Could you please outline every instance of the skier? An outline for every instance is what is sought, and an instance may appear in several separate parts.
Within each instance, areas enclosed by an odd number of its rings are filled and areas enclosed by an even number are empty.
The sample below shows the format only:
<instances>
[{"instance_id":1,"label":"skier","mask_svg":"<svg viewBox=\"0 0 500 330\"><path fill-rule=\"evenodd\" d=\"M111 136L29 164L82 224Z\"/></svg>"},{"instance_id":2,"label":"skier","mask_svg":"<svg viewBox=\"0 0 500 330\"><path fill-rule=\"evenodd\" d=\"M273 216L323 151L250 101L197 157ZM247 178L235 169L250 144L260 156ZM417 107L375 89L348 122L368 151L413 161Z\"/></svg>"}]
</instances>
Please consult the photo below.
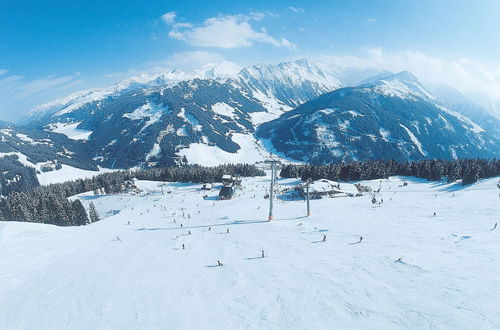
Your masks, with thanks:
<instances>
[{"instance_id":1,"label":"skier","mask_svg":"<svg viewBox=\"0 0 500 330\"><path fill-rule=\"evenodd\" d=\"M261 257L264 258L264 250L261 250Z\"/></svg>"},{"instance_id":2,"label":"skier","mask_svg":"<svg viewBox=\"0 0 500 330\"><path fill-rule=\"evenodd\" d=\"M185 245L183 243L182 245L182 249L184 250L185 249Z\"/></svg>"},{"instance_id":3,"label":"skier","mask_svg":"<svg viewBox=\"0 0 500 330\"><path fill-rule=\"evenodd\" d=\"M222 264L218 259L217 263L218 261L218 266L223 266L223 262Z\"/></svg>"},{"instance_id":4,"label":"skier","mask_svg":"<svg viewBox=\"0 0 500 330\"><path fill-rule=\"evenodd\" d=\"M362 243L360 242L364 239L363 238L361 235L358 243Z\"/></svg>"},{"instance_id":5,"label":"skier","mask_svg":"<svg viewBox=\"0 0 500 330\"><path fill-rule=\"evenodd\" d=\"M180 225L181 229L183 226L182 222Z\"/></svg>"},{"instance_id":6,"label":"skier","mask_svg":"<svg viewBox=\"0 0 500 330\"><path fill-rule=\"evenodd\" d=\"M491 230L491 231L495 230L497 227L498 222L497 224L496 222L494 226Z\"/></svg>"},{"instance_id":7,"label":"skier","mask_svg":"<svg viewBox=\"0 0 500 330\"><path fill-rule=\"evenodd\" d=\"M129 222L128 220L127 225L130 225L130 221Z\"/></svg>"},{"instance_id":8,"label":"skier","mask_svg":"<svg viewBox=\"0 0 500 330\"><path fill-rule=\"evenodd\" d=\"M188 231L188 235L191 235L191 231Z\"/></svg>"},{"instance_id":9,"label":"skier","mask_svg":"<svg viewBox=\"0 0 500 330\"><path fill-rule=\"evenodd\" d=\"M211 227L210 228L209 226L208 231L211 231Z\"/></svg>"},{"instance_id":10,"label":"skier","mask_svg":"<svg viewBox=\"0 0 500 330\"><path fill-rule=\"evenodd\" d=\"M436 217L436 212L434 212L433 215L433 217Z\"/></svg>"},{"instance_id":11,"label":"skier","mask_svg":"<svg viewBox=\"0 0 500 330\"><path fill-rule=\"evenodd\" d=\"M119 237L120 236L116 236L116 240L119 241L121 241Z\"/></svg>"},{"instance_id":12,"label":"skier","mask_svg":"<svg viewBox=\"0 0 500 330\"><path fill-rule=\"evenodd\" d=\"M321 241L325 242L326 240L326 233L323 237L323 240Z\"/></svg>"},{"instance_id":13,"label":"skier","mask_svg":"<svg viewBox=\"0 0 500 330\"><path fill-rule=\"evenodd\" d=\"M226 233L229 234L229 228L227 228Z\"/></svg>"},{"instance_id":14,"label":"skier","mask_svg":"<svg viewBox=\"0 0 500 330\"><path fill-rule=\"evenodd\" d=\"M396 262L400 262L401 264L402 260L402 257L399 257L396 261Z\"/></svg>"}]
</instances>

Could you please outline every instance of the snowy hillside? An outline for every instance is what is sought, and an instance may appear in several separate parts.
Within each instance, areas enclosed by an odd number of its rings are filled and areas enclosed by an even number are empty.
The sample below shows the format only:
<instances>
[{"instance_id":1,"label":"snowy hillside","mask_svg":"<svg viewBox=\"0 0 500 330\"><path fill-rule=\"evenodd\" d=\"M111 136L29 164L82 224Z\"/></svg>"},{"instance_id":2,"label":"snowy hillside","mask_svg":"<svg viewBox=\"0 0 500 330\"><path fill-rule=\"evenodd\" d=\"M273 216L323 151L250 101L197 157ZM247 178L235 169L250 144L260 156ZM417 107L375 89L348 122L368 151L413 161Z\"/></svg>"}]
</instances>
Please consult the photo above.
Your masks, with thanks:
<instances>
[{"instance_id":1,"label":"snowy hillside","mask_svg":"<svg viewBox=\"0 0 500 330\"><path fill-rule=\"evenodd\" d=\"M316 163L325 163L341 161L378 159L415 160L430 158L452 159L481 157L490 158L498 156L500 140L493 132L487 131L466 116L442 105L408 71L396 74L377 77L356 87L346 87L322 95L284 114L278 119L262 124L257 131L258 138L269 140L277 151L297 160Z\"/></svg>"},{"instance_id":2,"label":"snowy hillside","mask_svg":"<svg viewBox=\"0 0 500 330\"><path fill-rule=\"evenodd\" d=\"M43 130L33 129L0 123L0 157L7 155L16 155L23 164L27 166L34 167L40 170L43 166L51 164L63 164L74 167L92 171L97 169L95 162L87 157L88 151L86 145L76 140L83 136L73 136L74 139L70 139L64 134L57 134L57 130L54 132L48 132ZM84 132L75 132L84 135Z\"/></svg>"},{"instance_id":3,"label":"snowy hillside","mask_svg":"<svg viewBox=\"0 0 500 330\"><path fill-rule=\"evenodd\" d=\"M66 228L30 223L0 223L0 323L4 329L121 329L193 328L214 329L316 329L337 328L346 329L457 328L480 329L500 327L498 311L500 254L500 228L491 230L498 220L498 178L488 179L464 188L458 184L432 183L416 179L394 177L388 180L365 182L375 189L380 189L384 204L373 206L370 195L353 198L311 200L312 216L305 218L305 202L276 200L274 221L266 222L268 201L263 198L268 186L268 178L243 179L244 188L233 201L216 201L217 191L203 192L199 185L168 183L163 196L157 182L136 182L144 192L140 195L80 196L85 205L93 201L103 220L87 226ZM289 179L279 181L278 190L291 187L296 182Z\"/></svg>"}]
</instances>

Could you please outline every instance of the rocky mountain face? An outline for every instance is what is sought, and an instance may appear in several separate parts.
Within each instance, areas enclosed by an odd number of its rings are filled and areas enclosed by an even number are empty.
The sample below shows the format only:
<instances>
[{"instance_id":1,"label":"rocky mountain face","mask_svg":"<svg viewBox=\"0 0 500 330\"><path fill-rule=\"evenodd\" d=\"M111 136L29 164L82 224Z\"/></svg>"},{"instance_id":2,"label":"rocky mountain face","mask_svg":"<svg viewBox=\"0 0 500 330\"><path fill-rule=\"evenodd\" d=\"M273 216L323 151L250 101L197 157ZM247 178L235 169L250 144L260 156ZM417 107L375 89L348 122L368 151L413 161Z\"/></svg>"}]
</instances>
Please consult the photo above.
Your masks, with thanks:
<instances>
[{"instance_id":1,"label":"rocky mountain face","mask_svg":"<svg viewBox=\"0 0 500 330\"><path fill-rule=\"evenodd\" d=\"M446 107L423 87L410 72L396 74L379 76L363 82L355 87L342 88L322 95L297 107L274 120L261 125L258 129L257 136L262 139L269 139L275 150L285 156L295 160L319 164L340 161L379 159L414 160L429 158L440 158L447 159L471 157L498 157L500 141L495 135L487 131L464 115Z\"/></svg>"}]
</instances>

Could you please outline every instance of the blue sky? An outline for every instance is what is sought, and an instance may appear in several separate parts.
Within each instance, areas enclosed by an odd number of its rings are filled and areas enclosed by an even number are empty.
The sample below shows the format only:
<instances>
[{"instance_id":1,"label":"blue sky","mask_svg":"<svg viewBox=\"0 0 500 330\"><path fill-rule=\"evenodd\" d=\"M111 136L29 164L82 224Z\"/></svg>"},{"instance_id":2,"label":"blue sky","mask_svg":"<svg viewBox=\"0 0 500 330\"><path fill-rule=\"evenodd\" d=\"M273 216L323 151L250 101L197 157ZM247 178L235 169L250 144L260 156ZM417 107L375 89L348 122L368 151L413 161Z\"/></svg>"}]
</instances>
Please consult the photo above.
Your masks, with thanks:
<instances>
[{"instance_id":1,"label":"blue sky","mask_svg":"<svg viewBox=\"0 0 500 330\"><path fill-rule=\"evenodd\" d=\"M339 72L346 72L350 69L410 70L423 80L433 83L448 83L463 91L480 90L500 98L500 28L500 1L430 1L426 0L384 1L178 1L157 0L139 1L74 1L0 0L0 119L16 121L34 106L68 94L73 91L93 87L102 87L143 71L148 72L151 68L195 66L224 59L243 66L259 62L270 62L307 57Z\"/></svg>"}]
</instances>

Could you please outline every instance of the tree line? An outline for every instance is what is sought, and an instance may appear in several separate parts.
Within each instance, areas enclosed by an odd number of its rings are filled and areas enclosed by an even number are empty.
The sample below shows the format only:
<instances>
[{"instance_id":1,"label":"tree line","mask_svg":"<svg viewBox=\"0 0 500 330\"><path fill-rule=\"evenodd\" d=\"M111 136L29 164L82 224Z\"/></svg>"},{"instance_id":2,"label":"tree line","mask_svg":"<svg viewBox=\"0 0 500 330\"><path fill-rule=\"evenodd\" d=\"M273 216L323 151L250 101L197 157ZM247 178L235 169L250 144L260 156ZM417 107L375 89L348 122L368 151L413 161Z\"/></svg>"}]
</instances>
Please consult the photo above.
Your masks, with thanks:
<instances>
[{"instance_id":1,"label":"tree line","mask_svg":"<svg viewBox=\"0 0 500 330\"><path fill-rule=\"evenodd\" d=\"M333 163L329 165L286 165L281 169L280 176L286 178L295 178L299 177L303 180L312 179L312 180L323 179L328 179L338 181L351 181L366 180L386 178L397 175L404 176L411 176L436 181L446 178L448 182L452 182L461 179L463 185L471 184L482 178L487 178L500 175L500 160L494 159L489 160L485 159L473 159L441 160L424 160L408 162L399 162L392 160L387 161L383 160L358 162L349 162Z\"/></svg>"},{"instance_id":2,"label":"tree line","mask_svg":"<svg viewBox=\"0 0 500 330\"><path fill-rule=\"evenodd\" d=\"M192 182L196 183L220 181L222 175L226 174L243 177L258 176L264 176L264 172L253 165L243 164L230 164L213 167L190 166L186 167L171 167L132 171L119 171L100 174L91 178L72 180L66 182L36 187L30 191L12 192L6 197L0 199L0 221L18 221L44 223L65 226L83 225L97 221L99 218L93 205L90 205L89 215L79 200L69 200L68 197L90 191L102 191L107 194L123 193L127 188L126 182L135 178L142 180L177 182Z\"/></svg>"},{"instance_id":3,"label":"tree line","mask_svg":"<svg viewBox=\"0 0 500 330\"><path fill-rule=\"evenodd\" d=\"M19 161L19 157L16 155L7 155L0 158L0 195L6 196L14 192L25 192L30 191L34 188L39 186L39 182L36 175L36 171L34 168L25 166Z\"/></svg>"}]
</instances>

